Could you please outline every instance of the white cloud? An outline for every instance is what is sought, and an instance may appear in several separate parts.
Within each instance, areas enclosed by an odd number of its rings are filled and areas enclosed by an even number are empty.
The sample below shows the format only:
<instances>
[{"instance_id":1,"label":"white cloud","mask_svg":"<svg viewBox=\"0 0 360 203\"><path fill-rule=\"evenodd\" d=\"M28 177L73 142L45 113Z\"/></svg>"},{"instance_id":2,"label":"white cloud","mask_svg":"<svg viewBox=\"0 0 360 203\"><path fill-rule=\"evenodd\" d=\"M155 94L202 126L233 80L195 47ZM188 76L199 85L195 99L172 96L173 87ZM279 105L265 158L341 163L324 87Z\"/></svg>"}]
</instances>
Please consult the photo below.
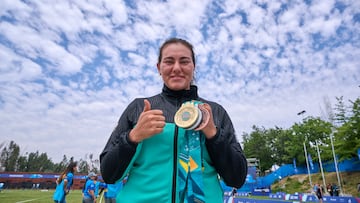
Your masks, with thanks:
<instances>
[{"instance_id":1,"label":"white cloud","mask_svg":"<svg viewBox=\"0 0 360 203\"><path fill-rule=\"evenodd\" d=\"M127 9L123 1L119 0L106 0L104 1L105 5L104 6L110 11L112 23L116 26L122 25L123 24L127 22L128 18L127 14Z\"/></svg>"},{"instance_id":2,"label":"white cloud","mask_svg":"<svg viewBox=\"0 0 360 203\"><path fill-rule=\"evenodd\" d=\"M335 7L335 1L315 1L308 3L300 0L295 2L271 1L241 1L229 0L222 2L205 0L196 2L178 1L147 1L131 2L104 0L100 1L72 1L51 2L43 1L29 2L4 0L0 9L0 122L1 140L13 140L27 152L45 152L56 161L63 159L60 151L79 159L92 152L97 158L126 105L135 98L149 96L161 92L162 82L156 68L158 48L164 40L175 35L186 39L193 43L197 58L196 80L201 96L222 104L230 114L241 141L241 133L250 131L252 125L271 127L277 126L286 128L302 119L296 113L306 109L306 116L323 116L320 107L327 96L334 105L336 96L344 96L345 100L356 98L359 94L359 22L353 18L358 12L359 2L354 0L343 1L341 9Z\"/></svg>"},{"instance_id":3,"label":"white cloud","mask_svg":"<svg viewBox=\"0 0 360 203\"><path fill-rule=\"evenodd\" d=\"M0 72L2 76L0 78L0 82L18 82L36 79L42 76L42 71L40 65L27 58L23 57L20 57L17 55L10 49L6 47L0 45L0 57L1 61L0 68Z\"/></svg>"}]
</instances>

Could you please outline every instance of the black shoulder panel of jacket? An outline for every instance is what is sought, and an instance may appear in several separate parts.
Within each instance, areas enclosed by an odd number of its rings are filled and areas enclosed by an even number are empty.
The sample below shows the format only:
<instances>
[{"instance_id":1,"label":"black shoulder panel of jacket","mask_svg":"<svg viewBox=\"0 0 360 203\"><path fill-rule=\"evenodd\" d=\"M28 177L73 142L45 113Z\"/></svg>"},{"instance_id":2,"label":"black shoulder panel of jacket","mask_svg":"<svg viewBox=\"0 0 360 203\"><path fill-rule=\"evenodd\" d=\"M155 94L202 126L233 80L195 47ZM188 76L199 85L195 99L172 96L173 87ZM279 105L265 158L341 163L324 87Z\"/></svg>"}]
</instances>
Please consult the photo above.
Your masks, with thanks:
<instances>
[{"instance_id":1,"label":"black shoulder panel of jacket","mask_svg":"<svg viewBox=\"0 0 360 203\"><path fill-rule=\"evenodd\" d=\"M224 108L220 105L216 103L208 101L203 101L210 104L214 117L214 121L217 128L217 133L214 138L206 140L206 146L210 157L213 162L214 166L219 174L224 180L227 185L232 187L239 188L244 184L247 174L247 162L246 158L238 141L237 140L234 128L231 120L228 114Z\"/></svg>"}]
</instances>

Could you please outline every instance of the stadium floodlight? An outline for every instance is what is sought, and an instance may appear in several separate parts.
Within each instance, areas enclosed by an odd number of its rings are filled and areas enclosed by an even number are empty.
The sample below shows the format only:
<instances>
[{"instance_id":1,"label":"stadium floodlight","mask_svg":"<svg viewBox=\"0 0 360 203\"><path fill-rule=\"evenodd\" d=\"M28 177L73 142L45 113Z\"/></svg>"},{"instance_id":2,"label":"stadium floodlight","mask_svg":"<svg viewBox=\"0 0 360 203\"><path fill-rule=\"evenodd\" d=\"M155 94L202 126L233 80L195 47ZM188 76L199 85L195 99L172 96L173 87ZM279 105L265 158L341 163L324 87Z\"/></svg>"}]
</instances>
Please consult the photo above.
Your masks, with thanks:
<instances>
[{"instance_id":1,"label":"stadium floodlight","mask_svg":"<svg viewBox=\"0 0 360 203\"><path fill-rule=\"evenodd\" d=\"M301 111L297 113L297 115L301 115L307 112L304 110Z\"/></svg>"}]
</instances>

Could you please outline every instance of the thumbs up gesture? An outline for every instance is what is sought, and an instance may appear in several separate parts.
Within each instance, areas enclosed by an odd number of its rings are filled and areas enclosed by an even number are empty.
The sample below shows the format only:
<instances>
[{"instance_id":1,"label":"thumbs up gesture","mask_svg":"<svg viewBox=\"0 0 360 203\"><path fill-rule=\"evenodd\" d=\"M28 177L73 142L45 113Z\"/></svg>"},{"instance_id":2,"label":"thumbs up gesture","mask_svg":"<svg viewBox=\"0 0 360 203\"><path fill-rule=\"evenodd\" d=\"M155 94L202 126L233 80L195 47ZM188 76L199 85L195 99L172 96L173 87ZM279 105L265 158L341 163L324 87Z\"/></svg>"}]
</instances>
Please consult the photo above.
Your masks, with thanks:
<instances>
[{"instance_id":1,"label":"thumbs up gesture","mask_svg":"<svg viewBox=\"0 0 360 203\"><path fill-rule=\"evenodd\" d=\"M162 110L155 109L151 109L151 105L149 101L146 98L144 101L144 107L143 111L140 115L137 123L135 127L130 131L129 138L132 142L138 143L145 139L151 137L156 134L161 133L165 125L165 118L163 114Z\"/></svg>"}]
</instances>

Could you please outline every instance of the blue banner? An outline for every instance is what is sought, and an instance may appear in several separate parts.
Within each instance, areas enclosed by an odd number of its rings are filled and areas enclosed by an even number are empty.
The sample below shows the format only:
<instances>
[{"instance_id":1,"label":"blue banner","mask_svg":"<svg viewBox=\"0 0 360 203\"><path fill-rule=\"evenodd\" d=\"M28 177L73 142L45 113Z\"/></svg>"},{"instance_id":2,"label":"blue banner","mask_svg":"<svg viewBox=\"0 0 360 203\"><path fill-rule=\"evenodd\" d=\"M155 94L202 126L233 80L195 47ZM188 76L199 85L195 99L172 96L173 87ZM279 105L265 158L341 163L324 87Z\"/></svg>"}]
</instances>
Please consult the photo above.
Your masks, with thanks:
<instances>
[{"instance_id":1,"label":"blue banner","mask_svg":"<svg viewBox=\"0 0 360 203\"><path fill-rule=\"evenodd\" d=\"M358 148L358 157L360 161L360 148Z\"/></svg>"},{"instance_id":2,"label":"blue banner","mask_svg":"<svg viewBox=\"0 0 360 203\"><path fill-rule=\"evenodd\" d=\"M55 179L59 177L59 174L38 174L22 173L24 174L18 173L14 174L8 173L1 173L0 176L0 178L21 178L30 179L28 178L34 179L38 178L49 179ZM86 176L84 175L74 175L74 179L86 179Z\"/></svg>"},{"instance_id":3,"label":"blue banner","mask_svg":"<svg viewBox=\"0 0 360 203\"><path fill-rule=\"evenodd\" d=\"M285 202L284 200L270 199L255 199L238 197L224 196L224 203L274 203ZM287 194L287 199L288 201L297 202L319 202L319 201L315 195L305 195L307 194L302 195L298 194L299 195L292 194L294 195ZM335 203L339 202L348 203L356 203L358 202L356 198L354 197L350 197L328 196L324 196L323 198L323 202L326 203Z\"/></svg>"},{"instance_id":4,"label":"blue banner","mask_svg":"<svg viewBox=\"0 0 360 203\"><path fill-rule=\"evenodd\" d=\"M313 169L314 171L314 167L313 163L310 152L308 155L308 160L312 171Z\"/></svg>"},{"instance_id":5,"label":"blue banner","mask_svg":"<svg viewBox=\"0 0 360 203\"><path fill-rule=\"evenodd\" d=\"M293 158L293 162L294 172L297 173L296 159L297 158Z\"/></svg>"}]
</instances>

